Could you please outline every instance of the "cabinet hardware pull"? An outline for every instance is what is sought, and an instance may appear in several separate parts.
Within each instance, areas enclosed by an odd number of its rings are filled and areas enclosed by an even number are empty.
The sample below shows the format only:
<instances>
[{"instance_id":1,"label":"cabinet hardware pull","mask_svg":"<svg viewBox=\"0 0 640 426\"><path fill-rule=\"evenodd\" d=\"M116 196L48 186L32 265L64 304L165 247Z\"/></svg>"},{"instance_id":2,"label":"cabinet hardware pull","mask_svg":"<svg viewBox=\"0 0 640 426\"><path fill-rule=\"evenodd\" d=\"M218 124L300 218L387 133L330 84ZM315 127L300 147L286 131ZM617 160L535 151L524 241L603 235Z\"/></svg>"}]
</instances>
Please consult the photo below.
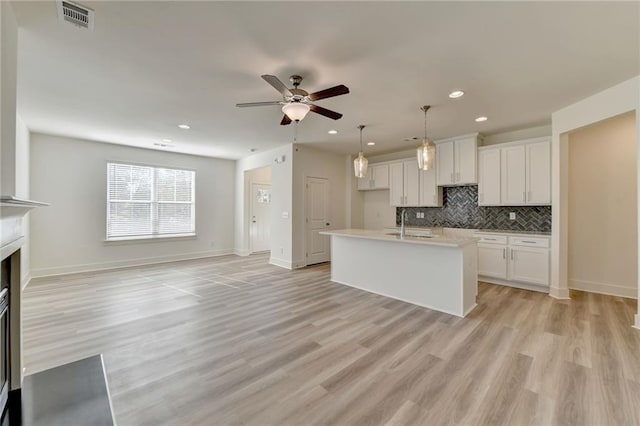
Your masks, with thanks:
<instances>
[{"instance_id":1,"label":"cabinet hardware pull","mask_svg":"<svg viewBox=\"0 0 640 426\"><path fill-rule=\"evenodd\" d=\"M529 243L534 244L537 242L533 241L525 240L521 240L522 243Z\"/></svg>"},{"instance_id":2,"label":"cabinet hardware pull","mask_svg":"<svg viewBox=\"0 0 640 426\"><path fill-rule=\"evenodd\" d=\"M511 260L514 260L514 254L513 249L510 249L510 254Z\"/></svg>"},{"instance_id":3,"label":"cabinet hardware pull","mask_svg":"<svg viewBox=\"0 0 640 426\"><path fill-rule=\"evenodd\" d=\"M506 259L506 248L503 248L503 259Z\"/></svg>"}]
</instances>

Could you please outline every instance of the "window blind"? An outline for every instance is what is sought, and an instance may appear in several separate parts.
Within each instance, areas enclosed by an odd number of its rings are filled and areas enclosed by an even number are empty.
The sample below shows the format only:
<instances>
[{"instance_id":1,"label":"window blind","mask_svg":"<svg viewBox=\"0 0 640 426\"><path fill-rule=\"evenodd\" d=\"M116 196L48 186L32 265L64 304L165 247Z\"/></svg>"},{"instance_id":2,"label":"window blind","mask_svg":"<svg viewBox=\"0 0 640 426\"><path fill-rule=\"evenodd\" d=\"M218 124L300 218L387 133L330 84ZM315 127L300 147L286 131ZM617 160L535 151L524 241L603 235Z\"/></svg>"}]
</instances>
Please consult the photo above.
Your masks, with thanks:
<instances>
[{"instance_id":1,"label":"window blind","mask_svg":"<svg viewBox=\"0 0 640 426\"><path fill-rule=\"evenodd\" d=\"M107 163L107 239L148 237L177 234L189 234L195 232L195 171L116 163Z\"/></svg>"}]
</instances>

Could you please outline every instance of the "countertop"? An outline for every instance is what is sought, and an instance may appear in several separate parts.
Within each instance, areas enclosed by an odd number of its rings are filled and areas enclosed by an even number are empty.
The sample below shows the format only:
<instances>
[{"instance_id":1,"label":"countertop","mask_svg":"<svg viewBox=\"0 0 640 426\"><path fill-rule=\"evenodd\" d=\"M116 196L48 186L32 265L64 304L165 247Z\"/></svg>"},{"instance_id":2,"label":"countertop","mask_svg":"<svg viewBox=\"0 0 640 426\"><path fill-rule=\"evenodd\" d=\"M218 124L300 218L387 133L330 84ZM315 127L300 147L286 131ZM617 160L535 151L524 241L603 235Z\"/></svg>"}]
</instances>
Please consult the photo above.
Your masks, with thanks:
<instances>
[{"instance_id":1,"label":"countertop","mask_svg":"<svg viewBox=\"0 0 640 426\"><path fill-rule=\"evenodd\" d=\"M547 237L551 236L551 232L528 231L506 230L483 229L479 229L474 232L486 234L499 234L516 235L547 236Z\"/></svg>"},{"instance_id":2,"label":"countertop","mask_svg":"<svg viewBox=\"0 0 640 426\"><path fill-rule=\"evenodd\" d=\"M447 234L447 231L453 231L457 233L467 233L471 234L478 233L503 234L508 235L516 235L547 236L547 237L551 236L551 232L531 231L508 230L486 229L449 228L432 227L405 226L406 231L415 231L419 233L428 233L430 232L437 235ZM396 228L385 228L386 230L401 229L398 225Z\"/></svg>"},{"instance_id":3,"label":"countertop","mask_svg":"<svg viewBox=\"0 0 640 426\"><path fill-rule=\"evenodd\" d=\"M398 235L389 235L389 231L377 230L351 229L344 229L340 230L333 230L319 233L325 235L348 237L377 240L383 241L412 244L438 246L453 247L461 247L470 244L475 244L478 239L473 237L451 237L439 235L435 235L432 237L406 236L402 238Z\"/></svg>"}]
</instances>

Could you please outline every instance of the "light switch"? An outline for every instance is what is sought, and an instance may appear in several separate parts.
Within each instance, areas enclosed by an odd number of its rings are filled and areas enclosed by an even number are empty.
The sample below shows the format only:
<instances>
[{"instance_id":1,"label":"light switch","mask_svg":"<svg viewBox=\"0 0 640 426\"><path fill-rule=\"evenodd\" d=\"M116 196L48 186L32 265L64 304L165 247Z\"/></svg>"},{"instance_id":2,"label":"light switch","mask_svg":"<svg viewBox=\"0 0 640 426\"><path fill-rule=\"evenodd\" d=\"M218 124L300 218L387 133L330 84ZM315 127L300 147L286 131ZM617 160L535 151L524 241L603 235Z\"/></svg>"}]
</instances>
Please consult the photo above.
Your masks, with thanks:
<instances>
[{"instance_id":1,"label":"light switch","mask_svg":"<svg viewBox=\"0 0 640 426\"><path fill-rule=\"evenodd\" d=\"M516 213L514 212L510 212L509 215L509 219L512 220L516 220Z\"/></svg>"}]
</instances>

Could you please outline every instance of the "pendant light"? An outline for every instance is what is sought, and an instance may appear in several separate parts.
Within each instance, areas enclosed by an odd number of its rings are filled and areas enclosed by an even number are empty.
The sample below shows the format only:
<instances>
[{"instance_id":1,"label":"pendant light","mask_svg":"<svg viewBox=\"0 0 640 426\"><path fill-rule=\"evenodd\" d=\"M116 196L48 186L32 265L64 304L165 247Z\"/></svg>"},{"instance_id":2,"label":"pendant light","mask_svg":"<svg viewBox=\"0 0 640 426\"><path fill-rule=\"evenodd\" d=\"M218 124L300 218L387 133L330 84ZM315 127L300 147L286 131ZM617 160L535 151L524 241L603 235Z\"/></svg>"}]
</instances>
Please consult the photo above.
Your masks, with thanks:
<instances>
[{"instance_id":1,"label":"pendant light","mask_svg":"<svg viewBox=\"0 0 640 426\"><path fill-rule=\"evenodd\" d=\"M424 123L424 138L421 146L417 149L417 153L418 169L426 171L432 169L434 164L435 158L436 149L435 145L432 141L427 138L427 112L431 106L425 105L420 108L424 113L425 118Z\"/></svg>"},{"instance_id":2,"label":"pendant light","mask_svg":"<svg viewBox=\"0 0 640 426\"><path fill-rule=\"evenodd\" d=\"M365 127L364 125L359 125L358 127L360 131L360 153L359 151L358 156L354 161L354 170L356 178L363 178L367 175L368 160L364 157L363 153L362 142L362 132Z\"/></svg>"}]
</instances>

